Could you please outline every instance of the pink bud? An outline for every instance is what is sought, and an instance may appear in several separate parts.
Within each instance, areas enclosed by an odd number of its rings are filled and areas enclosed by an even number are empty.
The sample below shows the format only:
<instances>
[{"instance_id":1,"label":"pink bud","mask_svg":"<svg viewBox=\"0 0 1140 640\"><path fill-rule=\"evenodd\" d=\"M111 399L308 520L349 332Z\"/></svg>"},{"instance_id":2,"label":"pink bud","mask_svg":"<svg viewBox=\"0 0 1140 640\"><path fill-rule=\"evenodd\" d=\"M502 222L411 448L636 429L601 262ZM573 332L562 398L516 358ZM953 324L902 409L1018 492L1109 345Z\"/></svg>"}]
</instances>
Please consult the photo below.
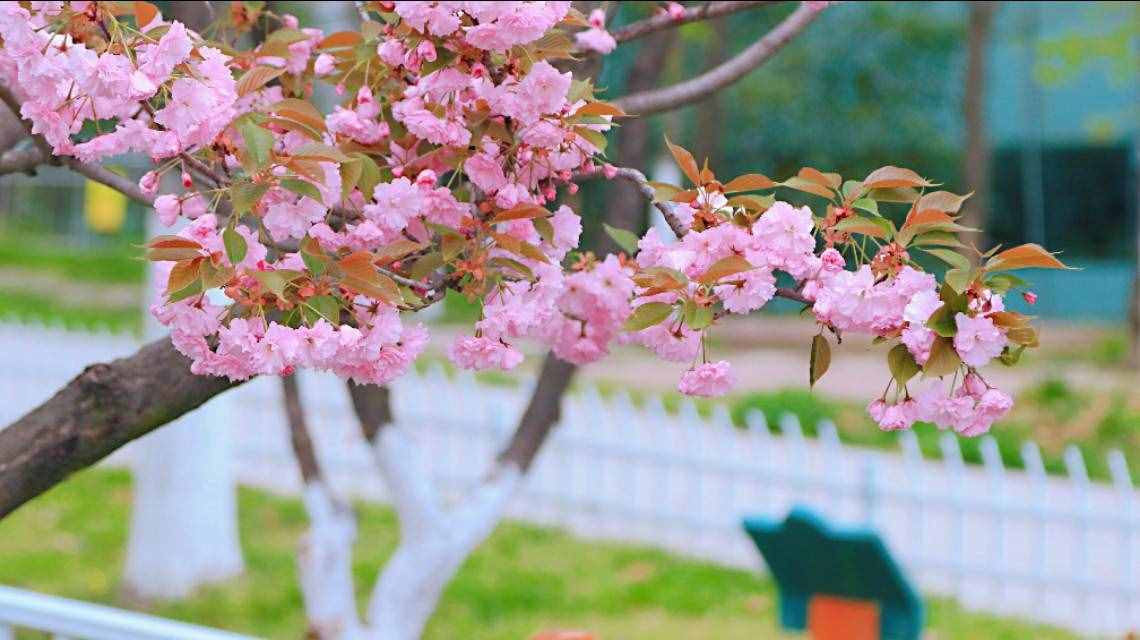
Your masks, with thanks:
<instances>
[{"instance_id":1,"label":"pink bud","mask_svg":"<svg viewBox=\"0 0 1140 640\"><path fill-rule=\"evenodd\" d=\"M1027 303L1031 305L1036 304L1038 299L1038 295L1031 291L1027 291L1022 293L1022 297Z\"/></svg>"},{"instance_id":2,"label":"pink bud","mask_svg":"<svg viewBox=\"0 0 1140 640\"><path fill-rule=\"evenodd\" d=\"M299 25L299 21L297 17L291 14L283 14L281 17L283 25L284 26L289 29L298 29Z\"/></svg>"},{"instance_id":3,"label":"pink bud","mask_svg":"<svg viewBox=\"0 0 1140 640\"><path fill-rule=\"evenodd\" d=\"M672 19L677 20L683 19L685 15L685 7L676 2L669 2L667 5L666 10L668 14Z\"/></svg>"},{"instance_id":4,"label":"pink bud","mask_svg":"<svg viewBox=\"0 0 1140 640\"><path fill-rule=\"evenodd\" d=\"M314 63L314 72L319 76L323 76L332 72L335 68L335 58L329 54L325 53L319 55Z\"/></svg>"},{"instance_id":5,"label":"pink bud","mask_svg":"<svg viewBox=\"0 0 1140 640\"><path fill-rule=\"evenodd\" d=\"M181 182L183 187L188 189L193 187L193 183L192 179L190 175L187 171L183 170L181 174Z\"/></svg>"},{"instance_id":6,"label":"pink bud","mask_svg":"<svg viewBox=\"0 0 1140 640\"><path fill-rule=\"evenodd\" d=\"M588 20L589 24L591 27L600 29L604 27L605 23L605 12L601 9L594 9L590 14Z\"/></svg>"},{"instance_id":7,"label":"pink bud","mask_svg":"<svg viewBox=\"0 0 1140 640\"><path fill-rule=\"evenodd\" d=\"M158 216L161 223L165 226L169 226L173 225L178 216L180 209L180 203L176 196L169 194L164 194L155 199L154 208Z\"/></svg>"},{"instance_id":8,"label":"pink bud","mask_svg":"<svg viewBox=\"0 0 1140 640\"><path fill-rule=\"evenodd\" d=\"M153 195L156 193L159 183L159 179L158 174L154 171L149 171L143 175L139 182L139 187L146 195Z\"/></svg>"},{"instance_id":9,"label":"pink bud","mask_svg":"<svg viewBox=\"0 0 1140 640\"><path fill-rule=\"evenodd\" d=\"M346 91L346 86L342 83L338 83L335 87L335 91L338 96L343 96Z\"/></svg>"},{"instance_id":10,"label":"pink bud","mask_svg":"<svg viewBox=\"0 0 1140 640\"><path fill-rule=\"evenodd\" d=\"M607 179L612 179L617 176L618 171L616 167L611 164L607 163L603 165L603 173Z\"/></svg>"},{"instance_id":11,"label":"pink bud","mask_svg":"<svg viewBox=\"0 0 1140 640\"><path fill-rule=\"evenodd\" d=\"M963 387L968 394L975 397L979 397L988 390L988 385L975 373L970 373L963 379Z\"/></svg>"},{"instance_id":12,"label":"pink bud","mask_svg":"<svg viewBox=\"0 0 1140 640\"><path fill-rule=\"evenodd\" d=\"M570 194L575 194L577 193L579 189L579 185L575 183L570 183L567 188Z\"/></svg>"},{"instance_id":13,"label":"pink bud","mask_svg":"<svg viewBox=\"0 0 1140 640\"><path fill-rule=\"evenodd\" d=\"M437 180L437 175L433 170L425 169L418 174L415 180L416 184L429 187L434 186Z\"/></svg>"}]
</instances>

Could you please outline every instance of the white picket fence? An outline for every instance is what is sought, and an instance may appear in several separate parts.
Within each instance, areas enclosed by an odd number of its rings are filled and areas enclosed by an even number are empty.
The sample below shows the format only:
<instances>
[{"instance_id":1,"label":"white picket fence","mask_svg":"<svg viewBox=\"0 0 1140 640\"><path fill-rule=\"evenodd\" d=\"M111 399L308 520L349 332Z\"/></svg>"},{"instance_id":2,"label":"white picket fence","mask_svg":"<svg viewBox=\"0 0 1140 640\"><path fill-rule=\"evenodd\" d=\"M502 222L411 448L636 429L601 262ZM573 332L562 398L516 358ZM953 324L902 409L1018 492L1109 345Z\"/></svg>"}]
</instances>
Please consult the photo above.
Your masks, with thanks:
<instances>
[{"instance_id":1,"label":"white picket fence","mask_svg":"<svg viewBox=\"0 0 1140 640\"><path fill-rule=\"evenodd\" d=\"M743 515L782 517L793 504L805 504L841 523L866 523L877 529L923 591L957 597L967 607L1055 624L1093 635L1117 635L1140 628L1140 521L1136 494L1122 454L1110 454L1111 484L1089 482L1079 450L1071 447L1065 454L1067 476L1046 476L1037 447L1029 442L1022 449L1025 471L1005 471L993 439L982 441L983 466L964 465L956 437L943 435L941 461L923 459L913 434L904 434L900 452L871 451L843 446L832 424L818 424L819 439L806 439L794 416L784 416L774 436L759 413L748 416L748 429L735 428L723 409L705 421L688 402L674 416L655 401L637 408L624 393L606 400L594 389L567 396L561 423L542 452L509 515L520 520L566 527L579 535L651 544L732 566L761 568L759 556L739 526ZM398 380L393 393L398 425L423 441L433 474L456 500L476 479L509 433L529 394L527 389L478 385L471 376L448 377L439 368ZM133 339L69 334L54 330L0 327L0 349L9 365L0 375L0 425L37 403L84 364L134 351ZM291 456L277 380L251 381L217 400L240 406L241 424L234 424L235 471L242 482L283 492L294 492L300 484ZM334 377L302 373L302 391L323 462L339 491L364 498L384 500L384 487L359 436L343 384Z\"/></svg>"}]
</instances>

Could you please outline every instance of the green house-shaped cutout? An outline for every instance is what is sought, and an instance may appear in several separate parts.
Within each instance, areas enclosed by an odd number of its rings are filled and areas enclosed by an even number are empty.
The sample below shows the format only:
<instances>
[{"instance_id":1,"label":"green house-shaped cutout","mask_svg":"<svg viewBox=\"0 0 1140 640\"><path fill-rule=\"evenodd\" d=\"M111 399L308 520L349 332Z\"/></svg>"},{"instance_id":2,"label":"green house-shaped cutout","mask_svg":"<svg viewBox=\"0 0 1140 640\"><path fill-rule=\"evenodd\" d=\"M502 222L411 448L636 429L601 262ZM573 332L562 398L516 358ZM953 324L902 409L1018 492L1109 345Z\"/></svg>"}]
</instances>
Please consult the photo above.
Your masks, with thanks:
<instances>
[{"instance_id":1,"label":"green house-shaped cutout","mask_svg":"<svg viewBox=\"0 0 1140 640\"><path fill-rule=\"evenodd\" d=\"M880 637L885 640L919 640L925 614L922 601L876 532L866 528L842 528L830 526L820 517L806 508L796 506L782 522L756 517L744 519L743 526L758 547L778 585L780 596L780 623L785 629L802 630L807 629L808 603L816 594L877 602L880 612Z\"/></svg>"}]
</instances>

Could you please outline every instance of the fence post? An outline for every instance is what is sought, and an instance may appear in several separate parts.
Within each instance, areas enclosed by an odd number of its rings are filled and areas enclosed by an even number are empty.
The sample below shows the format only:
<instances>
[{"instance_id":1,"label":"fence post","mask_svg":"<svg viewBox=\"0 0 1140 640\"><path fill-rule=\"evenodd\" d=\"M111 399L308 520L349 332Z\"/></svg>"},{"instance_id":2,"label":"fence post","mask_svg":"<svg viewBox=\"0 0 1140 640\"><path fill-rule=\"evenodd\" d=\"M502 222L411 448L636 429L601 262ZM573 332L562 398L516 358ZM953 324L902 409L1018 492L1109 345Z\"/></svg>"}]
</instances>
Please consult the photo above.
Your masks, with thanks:
<instances>
[{"instance_id":1,"label":"fence post","mask_svg":"<svg viewBox=\"0 0 1140 640\"><path fill-rule=\"evenodd\" d=\"M1119 601L1120 605L1119 614L1121 618L1116 628L1128 628L1133 626L1132 613L1133 602L1136 591L1133 554L1132 550L1134 530L1137 524L1135 506L1133 483L1126 459L1120 450L1114 449L1108 452L1108 462L1114 485L1117 490L1118 509L1122 517L1120 524L1120 538L1118 564L1120 568L1119 583L1120 588Z\"/></svg>"},{"instance_id":2,"label":"fence post","mask_svg":"<svg viewBox=\"0 0 1140 640\"><path fill-rule=\"evenodd\" d=\"M950 562L954 573L959 598L965 600L966 591L965 526L964 481L964 466L956 435L946 431L940 438L940 446L944 467L949 478L949 499L952 523L952 558Z\"/></svg>"},{"instance_id":3,"label":"fence post","mask_svg":"<svg viewBox=\"0 0 1140 640\"><path fill-rule=\"evenodd\" d=\"M762 471L770 476L772 468L771 460L772 450L772 439L765 414L760 409L750 409L745 416L745 421L751 453L758 453L755 459L749 457L748 462L760 466ZM770 514L774 496L770 481L755 482L756 489L754 495L759 507L764 507ZM748 476L748 480L755 481L755 476ZM748 492L744 498L748 500Z\"/></svg>"},{"instance_id":4,"label":"fence post","mask_svg":"<svg viewBox=\"0 0 1140 640\"><path fill-rule=\"evenodd\" d=\"M878 474L876 461L873 453L865 453L862 459L861 493L863 508L863 518L868 526L873 526L877 519L877 512L879 499Z\"/></svg>"},{"instance_id":5,"label":"fence post","mask_svg":"<svg viewBox=\"0 0 1140 640\"><path fill-rule=\"evenodd\" d=\"M1034 520L1038 531L1035 548L1035 561L1037 568L1035 575L1035 582L1039 587L1038 600L1044 602L1048 594L1047 572L1049 547L1048 530L1048 517L1049 499L1047 477L1039 448L1033 441L1025 441L1021 447L1021 457L1025 468L1035 487L1036 499L1033 510Z\"/></svg>"},{"instance_id":6,"label":"fence post","mask_svg":"<svg viewBox=\"0 0 1140 640\"><path fill-rule=\"evenodd\" d=\"M847 480L846 473L847 467L843 448L836 425L830 420L822 418L817 425L817 431L822 451L819 467L820 475L820 489L817 493L820 503L828 505L832 517L841 517L843 513L844 497L841 490Z\"/></svg>"},{"instance_id":7,"label":"fence post","mask_svg":"<svg viewBox=\"0 0 1140 640\"><path fill-rule=\"evenodd\" d=\"M806 466L804 440L802 428L798 418L795 414L786 412L781 415L779 423L780 429L784 436L784 444L790 449L786 465L787 472L784 476L789 478L790 482L789 502L793 504L801 496L805 494L809 476Z\"/></svg>"},{"instance_id":8,"label":"fence post","mask_svg":"<svg viewBox=\"0 0 1140 640\"><path fill-rule=\"evenodd\" d=\"M912 547L914 551L904 551L904 555L909 555L914 567L921 567L927 555L925 548L925 523L926 513L925 502L922 498L926 493L926 475L924 471L924 461L917 437L912 430L902 431L899 439L907 474L911 482L911 489L915 492L914 499L906 502L910 529L910 535L900 540L904 547Z\"/></svg>"},{"instance_id":9,"label":"fence post","mask_svg":"<svg viewBox=\"0 0 1140 640\"><path fill-rule=\"evenodd\" d=\"M1076 538L1071 559L1071 572L1076 578L1076 611L1086 612L1089 604L1089 560L1088 555L1089 533L1088 519L1089 513L1088 476L1081 452L1075 445L1070 445L1065 449L1063 457L1066 469L1076 491L1078 509L1074 523Z\"/></svg>"},{"instance_id":10,"label":"fence post","mask_svg":"<svg viewBox=\"0 0 1140 640\"><path fill-rule=\"evenodd\" d=\"M1006 537L1008 500L1005 471L998 446L993 436L988 434L982 438L980 447L984 466L987 473L990 489L987 493L989 498L996 508L991 511L996 523L995 539L991 549L991 555L994 595L998 602L1003 602L1007 560Z\"/></svg>"}]
</instances>

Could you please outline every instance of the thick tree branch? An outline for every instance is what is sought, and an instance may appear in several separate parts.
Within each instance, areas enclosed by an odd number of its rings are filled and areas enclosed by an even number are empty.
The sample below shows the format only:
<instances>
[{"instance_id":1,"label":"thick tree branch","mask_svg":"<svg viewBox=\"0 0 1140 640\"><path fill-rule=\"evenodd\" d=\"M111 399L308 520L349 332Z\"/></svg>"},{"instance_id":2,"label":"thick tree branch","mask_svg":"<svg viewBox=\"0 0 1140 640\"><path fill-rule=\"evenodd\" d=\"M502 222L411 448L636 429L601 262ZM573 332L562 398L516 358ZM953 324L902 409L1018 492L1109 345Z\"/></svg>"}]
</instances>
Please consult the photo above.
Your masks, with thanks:
<instances>
[{"instance_id":1,"label":"thick tree branch","mask_svg":"<svg viewBox=\"0 0 1140 640\"><path fill-rule=\"evenodd\" d=\"M518 426L507 446L498 456L499 462L515 464L524 472L528 470L548 435L560 418L562 398L572 379L577 366L562 360L550 353L545 358L537 384Z\"/></svg>"},{"instance_id":2,"label":"thick tree branch","mask_svg":"<svg viewBox=\"0 0 1140 640\"><path fill-rule=\"evenodd\" d=\"M820 11L804 3L768 33L746 49L724 63L694 78L663 88L632 94L614 102L628 113L642 116L676 109L700 100L721 89L734 83L765 62L815 20Z\"/></svg>"},{"instance_id":3,"label":"thick tree branch","mask_svg":"<svg viewBox=\"0 0 1140 640\"><path fill-rule=\"evenodd\" d=\"M33 173L36 168L45 162L44 156L38 147L12 148L0 154L0 175L12 173Z\"/></svg>"},{"instance_id":4,"label":"thick tree branch","mask_svg":"<svg viewBox=\"0 0 1140 640\"><path fill-rule=\"evenodd\" d=\"M123 445L188 412L236 384L225 379L192 374L186 358L176 351L167 338L146 345L134 355L108 363L91 365L47 401L0 432L0 518L63 480L72 473L94 464Z\"/></svg>"},{"instance_id":5,"label":"thick tree branch","mask_svg":"<svg viewBox=\"0 0 1140 640\"><path fill-rule=\"evenodd\" d=\"M281 377L284 404L288 423L290 430L290 438L293 451L305 484L321 481L322 475L312 439L310 435L300 396L299 387L296 374Z\"/></svg>"},{"instance_id":6,"label":"thick tree branch","mask_svg":"<svg viewBox=\"0 0 1140 640\"><path fill-rule=\"evenodd\" d=\"M621 43L636 39L666 29L675 28L692 22L716 18L742 11L777 4L773 1L752 1L730 1L708 2L698 6L685 8L683 16L675 18L666 13L661 13L645 19L628 24L611 32L616 42Z\"/></svg>"}]
</instances>

